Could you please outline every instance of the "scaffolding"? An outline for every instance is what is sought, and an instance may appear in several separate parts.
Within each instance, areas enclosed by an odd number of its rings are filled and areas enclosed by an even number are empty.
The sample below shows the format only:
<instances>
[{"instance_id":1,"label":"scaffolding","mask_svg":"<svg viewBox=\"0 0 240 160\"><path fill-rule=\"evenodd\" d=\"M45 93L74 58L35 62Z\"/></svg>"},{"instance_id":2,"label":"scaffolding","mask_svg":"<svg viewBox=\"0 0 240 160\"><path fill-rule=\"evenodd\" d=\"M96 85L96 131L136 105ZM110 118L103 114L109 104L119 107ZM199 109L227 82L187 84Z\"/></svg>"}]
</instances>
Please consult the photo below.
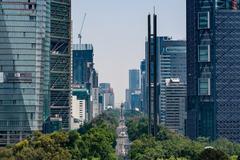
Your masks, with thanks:
<instances>
[{"instance_id":1,"label":"scaffolding","mask_svg":"<svg viewBox=\"0 0 240 160\"><path fill-rule=\"evenodd\" d=\"M53 0L51 3L51 47L50 70L50 91L51 99L50 103L51 117L57 115L62 118L62 126L64 130L68 130L70 126L69 124L70 120L70 95L71 89L70 91L71 73L71 0Z\"/></svg>"}]
</instances>

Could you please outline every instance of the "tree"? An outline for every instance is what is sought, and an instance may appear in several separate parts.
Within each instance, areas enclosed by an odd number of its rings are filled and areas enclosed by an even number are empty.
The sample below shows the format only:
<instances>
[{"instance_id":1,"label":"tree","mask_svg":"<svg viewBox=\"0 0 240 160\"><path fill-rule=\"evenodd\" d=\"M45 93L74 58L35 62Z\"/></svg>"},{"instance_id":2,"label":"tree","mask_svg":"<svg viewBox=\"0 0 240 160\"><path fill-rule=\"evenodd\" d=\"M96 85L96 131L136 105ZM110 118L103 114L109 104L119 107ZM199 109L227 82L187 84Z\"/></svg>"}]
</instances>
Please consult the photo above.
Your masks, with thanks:
<instances>
[{"instance_id":1,"label":"tree","mask_svg":"<svg viewBox=\"0 0 240 160\"><path fill-rule=\"evenodd\" d=\"M96 127L89 130L86 134L82 136L82 145L88 149L83 152L82 154L84 158L92 157L109 160L114 159L116 159L115 155L115 151L112 145L115 140L115 137L114 133L108 132L108 128L107 127L103 125L103 126Z\"/></svg>"},{"instance_id":2,"label":"tree","mask_svg":"<svg viewBox=\"0 0 240 160\"><path fill-rule=\"evenodd\" d=\"M146 136L144 136L139 139L134 141L133 141L129 155L131 159L146 160L150 160L159 158L163 158L164 156L163 146L154 139L154 138Z\"/></svg>"},{"instance_id":3,"label":"tree","mask_svg":"<svg viewBox=\"0 0 240 160\"><path fill-rule=\"evenodd\" d=\"M212 146L217 149L222 151L223 152L227 153L229 155L240 155L240 144L234 143L224 138L220 138L216 140L210 144Z\"/></svg>"},{"instance_id":4,"label":"tree","mask_svg":"<svg viewBox=\"0 0 240 160\"><path fill-rule=\"evenodd\" d=\"M0 159L3 160L15 160L14 156L13 155L13 150L10 148L0 148Z\"/></svg>"},{"instance_id":5,"label":"tree","mask_svg":"<svg viewBox=\"0 0 240 160\"><path fill-rule=\"evenodd\" d=\"M228 156L223 152L219 150L210 148L204 150L200 153L199 158L199 160L230 160Z\"/></svg>"},{"instance_id":6,"label":"tree","mask_svg":"<svg viewBox=\"0 0 240 160\"><path fill-rule=\"evenodd\" d=\"M89 123L84 125L79 131L73 131L65 132L61 131L48 134L43 134L39 132L34 132L31 136L24 140L12 146L4 148L0 148L0 159L3 160L66 160L95 159L114 160L116 159L114 147L115 145L116 135L115 130L118 124L119 112L114 110L108 110L94 119L93 121Z\"/></svg>"},{"instance_id":7,"label":"tree","mask_svg":"<svg viewBox=\"0 0 240 160\"><path fill-rule=\"evenodd\" d=\"M173 132L162 126L158 126L157 131L157 135L154 141L155 141L153 146L148 146L149 151L145 152L147 150L143 149L146 144L150 144L145 140L141 138L146 136L148 133L148 122L147 118L140 114L136 115L128 113L129 117L126 117L127 121L126 124L128 128L128 132L130 140L133 141L130 151L130 155L132 159L147 159L143 156L149 154L147 153L151 153L151 155L155 155L154 153L160 151L156 151L157 144L161 142L161 150L164 159L175 158L175 159L180 158L184 158L193 160L197 160L200 154L204 151L204 147L208 146L212 146L216 148L216 152L210 152L213 156L223 155L229 159L228 156L232 156L231 159L236 160L236 156L233 155L240 155L240 144L232 142L226 139L221 138L211 142L209 138L199 137L194 141L187 138L174 132ZM149 136L147 140L150 140Z\"/></svg>"}]
</instances>

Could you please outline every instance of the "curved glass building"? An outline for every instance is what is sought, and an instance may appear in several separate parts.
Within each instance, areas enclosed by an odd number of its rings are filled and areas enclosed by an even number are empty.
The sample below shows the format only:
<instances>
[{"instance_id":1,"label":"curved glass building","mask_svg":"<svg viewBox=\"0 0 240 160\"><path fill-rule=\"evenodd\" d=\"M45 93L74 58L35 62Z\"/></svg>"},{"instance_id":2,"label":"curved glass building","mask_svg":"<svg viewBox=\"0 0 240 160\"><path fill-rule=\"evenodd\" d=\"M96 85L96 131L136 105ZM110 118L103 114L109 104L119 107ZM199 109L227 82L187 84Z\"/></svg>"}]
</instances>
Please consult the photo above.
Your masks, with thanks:
<instances>
[{"instance_id":1,"label":"curved glass building","mask_svg":"<svg viewBox=\"0 0 240 160\"><path fill-rule=\"evenodd\" d=\"M15 143L32 133L32 131L42 130L42 125L44 117L47 117L49 105L49 80L50 48L50 0L0 0L0 146L3 145Z\"/></svg>"}]
</instances>

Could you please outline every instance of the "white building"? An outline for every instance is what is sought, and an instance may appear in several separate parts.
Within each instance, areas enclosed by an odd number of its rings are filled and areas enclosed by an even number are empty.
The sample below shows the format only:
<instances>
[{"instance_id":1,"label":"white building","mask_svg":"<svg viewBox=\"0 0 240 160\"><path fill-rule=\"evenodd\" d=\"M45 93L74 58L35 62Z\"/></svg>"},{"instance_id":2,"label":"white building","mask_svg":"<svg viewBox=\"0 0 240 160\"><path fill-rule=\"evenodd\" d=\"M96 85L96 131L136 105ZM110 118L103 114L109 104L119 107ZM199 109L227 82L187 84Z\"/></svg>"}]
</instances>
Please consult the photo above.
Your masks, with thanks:
<instances>
[{"instance_id":1,"label":"white building","mask_svg":"<svg viewBox=\"0 0 240 160\"><path fill-rule=\"evenodd\" d=\"M114 93L112 92L108 92L104 93L104 105L103 103L104 107L104 110L112 108L114 108Z\"/></svg>"},{"instance_id":2,"label":"white building","mask_svg":"<svg viewBox=\"0 0 240 160\"><path fill-rule=\"evenodd\" d=\"M91 110L92 110L91 112L92 116L90 117L94 118L100 114L99 98L99 88L92 88L91 104Z\"/></svg>"},{"instance_id":3,"label":"white building","mask_svg":"<svg viewBox=\"0 0 240 160\"><path fill-rule=\"evenodd\" d=\"M85 121L86 119L86 101L84 100L79 100L78 101L77 96L72 96L72 100L71 113L71 129L76 129L80 128L81 124L82 126Z\"/></svg>"},{"instance_id":4,"label":"white building","mask_svg":"<svg viewBox=\"0 0 240 160\"><path fill-rule=\"evenodd\" d=\"M165 123L166 127L173 131L174 131L183 135L185 135L185 131L187 115L186 108L186 84L179 82L181 81L177 78L172 78L170 79L166 79L166 85L165 89L166 99L166 118Z\"/></svg>"}]
</instances>

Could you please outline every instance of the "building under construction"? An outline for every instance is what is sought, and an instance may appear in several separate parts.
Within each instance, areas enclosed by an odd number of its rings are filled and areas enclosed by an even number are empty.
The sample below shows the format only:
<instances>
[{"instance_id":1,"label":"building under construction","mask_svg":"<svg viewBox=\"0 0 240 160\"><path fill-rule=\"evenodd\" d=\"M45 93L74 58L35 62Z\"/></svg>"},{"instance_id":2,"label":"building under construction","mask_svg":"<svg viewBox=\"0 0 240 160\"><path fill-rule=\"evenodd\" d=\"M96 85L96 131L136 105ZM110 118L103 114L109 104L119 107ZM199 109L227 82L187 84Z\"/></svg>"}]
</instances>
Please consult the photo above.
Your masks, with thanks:
<instances>
[{"instance_id":1,"label":"building under construction","mask_svg":"<svg viewBox=\"0 0 240 160\"><path fill-rule=\"evenodd\" d=\"M58 116L58 117L62 118L62 126L64 130L69 129L69 124L70 120L69 116L70 108L70 98L71 66L71 0L52 0L51 3L51 40L50 75L50 112L52 117Z\"/></svg>"}]
</instances>

